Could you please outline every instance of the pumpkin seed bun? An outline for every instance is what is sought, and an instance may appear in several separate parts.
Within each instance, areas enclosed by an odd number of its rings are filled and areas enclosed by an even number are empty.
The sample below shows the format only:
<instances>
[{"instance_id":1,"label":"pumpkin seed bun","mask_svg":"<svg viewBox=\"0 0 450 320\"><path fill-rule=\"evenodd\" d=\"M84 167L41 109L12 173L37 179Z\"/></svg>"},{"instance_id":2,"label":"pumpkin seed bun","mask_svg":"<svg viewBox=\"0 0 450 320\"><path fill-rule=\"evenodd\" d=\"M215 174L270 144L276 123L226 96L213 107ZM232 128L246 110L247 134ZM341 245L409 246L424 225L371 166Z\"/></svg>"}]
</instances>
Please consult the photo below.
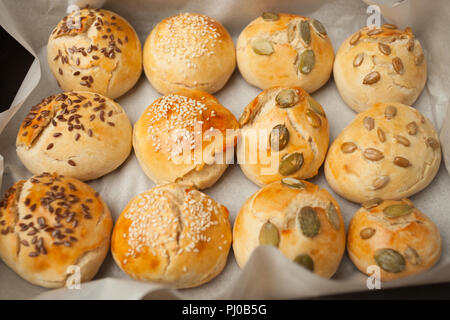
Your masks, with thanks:
<instances>
[{"instance_id":1,"label":"pumpkin seed bun","mask_svg":"<svg viewBox=\"0 0 450 320\"><path fill-rule=\"evenodd\" d=\"M233 250L238 265L243 269L254 249L260 245L272 245L276 247L289 259L322 277L329 278L335 273L339 266L345 250L345 236L344 223L338 203L328 192L311 183L293 178L284 178L283 180L272 183L264 187L252 195L244 204L238 214L233 227Z\"/></svg>"},{"instance_id":2,"label":"pumpkin seed bun","mask_svg":"<svg viewBox=\"0 0 450 320\"><path fill-rule=\"evenodd\" d=\"M98 178L114 170L123 163L131 152L132 142L132 127L126 114L120 105L108 98L95 93L78 91L63 93L43 99L41 103L31 108L21 125L16 139L16 150L20 159L27 169L34 174L38 174L42 172L55 172L85 181Z\"/></svg>"},{"instance_id":3,"label":"pumpkin seed bun","mask_svg":"<svg viewBox=\"0 0 450 320\"><path fill-rule=\"evenodd\" d=\"M236 136L227 134L227 129L238 129L238 122L230 111L220 104L214 96L202 91L184 89L176 93L163 96L154 101L144 112L134 126L133 139L134 150L141 167L149 178L156 184L162 184L176 182L202 189L212 186L224 172L230 162L229 157L234 156L234 149L236 142Z\"/></svg>"},{"instance_id":4,"label":"pumpkin seed bun","mask_svg":"<svg viewBox=\"0 0 450 320\"><path fill-rule=\"evenodd\" d=\"M387 281L406 277L426 271L438 261L441 255L441 239L439 231L435 224L424 214L415 207L409 199L403 199L399 201L391 200L372 199L362 205L353 217L350 223L348 233L348 250L349 256L357 268L362 272L371 275L373 270L368 270L368 266L378 266L380 271L380 280Z\"/></svg>"},{"instance_id":5,"label":"pumpkin seed bun","mask_svg":"<svg viewBox=\"0 0 450 320\"><path fill-rule=\"evenodd\" d=\"M55 174L44 173L25 180L21 180L14 184L6 193L4 198L0 203L0 258L13 270L20 276L32 284L48 288L57 288L65 286L69 275L74 272L80 275L80 282L86 282L92 279L98 271L108 252L112 227L112 219L107 205L95 191L88 185L76 179ZM74 267L79 267L78 271Z\"/></svg>"},{"instance_id":6,"label":"pumpkin seed bun","mask_svg":"<svg viewBox=\"0 0 450 320\"><path fill-rule=\"evenodd\" d=\"M47 51L48 64L59 85L64 91L79 90L99 93L112 99L116 99L133 87L140 77L142 70L142 51L140 41L133 27L124 19L111 11L100 9L85 8L74 12L63 18L52 32L48 40Z\"/></svg>"},{"instance_id":7,"label":"pumpkin seed bun","mask_svg":"<svg viewBox=\"0 0 450 320\"><path fill-rule=\"evenodd\" d=\"M111 249L115 261L122 270L134 279L169 284L177 288L186 288L198 286L209 281L218 275L225 266L231 244L231 228L228 217L229 213L226 208L198 190L173 183L153 188L137 196L130 201L120 216L113 230Z\"/></svg>"},{"instance_id":8,"label":"pumpkin seed bun","mask_svg":"<svg viewBox=\"0 0 450 320\"><path fill-rule=\"evenodd\" d=\"M240 34L237 44L237 61L240 72L247 82L259 88L264 89L276 86L299 86L310 93L315 91L324 85L328 80L331 74L334 56L332 44L323 25L317 20L311 18L290 14L278 13L265 13L251 22Z\"/></svg>"},{"instance_id":9,"label":"pumpkin seed bun","mask_svg":"<svg viewBox=\"0 0 450 320\"><path fill-rule=\"evenodd\" d=\"M303 179L311 178L316 175L325 158L329 141L328 121L322 106L300 87L275 87L263 91L245 108L239 122L241 126L240 142L238 144L237 150L240 166L246 176L257 185L262 186L288 176ZM257 134L258 138L257 144L252 136ZM261 141L268 138L267 143ZM267 138L262 134L266 133Z\"/></svg>"},{"instance_id":10,"label":"pumpkin seed bun","mask_svg":"<svg viewBox=\"0 0 450 320\"><path fill-rule=\"evenodd\" d=\"M433 179L439 169L441 158L441 150L438 135L430 120L426 119L419 111L411 107L398 103L377 103L370 109L357 115L355 119L345 128L333 142L328 152L324 167L325 176L328 183L334 191L343 197L351 201L360 203L370 199L378 197L384 199L399 199L410 196L424 189Z\"/></svg>"},{"instance_id":11,"label":"pumpkin seed bun","mask_svg":"<svg viewBox=\"0 0 450 320\"><path fill-rule=\"evenodd\" d=\"M336 55L333 72L336 85L343 100L350 108L357 112L365 111L377 102L396 102L411 105L415 102L425 86L427 75L427 65L424 57L424 53L419 41L414 36L410 28L399 30L395 25L386 24L377 29L372 29L365 27L349 37L343 42Z\"/></svg>"},{"instance_id":12,"label":"pumpkin seed bun","mask_svg":"<svg viewBox=\"0 0 450 320\"><path fill-rule=\"evenodd\" d=\"M173 93L183 89L194 89L204 91L212 94L220 90L228 80L236 67L235 47L230 35L221 23L212 18L205 15L194 13L181 13L165 19L155 26L147 38L143 48L144 70L149 81L156 90L163 94Z\"/></svg>"}]
</instances>

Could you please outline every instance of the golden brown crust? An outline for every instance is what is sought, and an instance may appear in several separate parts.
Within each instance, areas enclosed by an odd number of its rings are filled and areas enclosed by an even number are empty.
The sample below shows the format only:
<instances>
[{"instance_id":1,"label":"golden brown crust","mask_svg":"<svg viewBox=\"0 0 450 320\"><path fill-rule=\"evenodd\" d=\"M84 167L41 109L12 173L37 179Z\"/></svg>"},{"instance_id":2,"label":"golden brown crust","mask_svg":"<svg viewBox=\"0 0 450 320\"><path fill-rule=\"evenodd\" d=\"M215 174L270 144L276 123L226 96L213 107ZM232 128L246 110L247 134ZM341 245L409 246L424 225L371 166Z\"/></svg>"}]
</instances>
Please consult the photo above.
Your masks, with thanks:
<instances>
[{"instance_id":1,"label":"golden brown crust","mask_svg":"<svg viewBox=\"0 0 450 320\"><path fill-rule=\"evenodd\" d=\"M26 181L19 181L7 194L2 206L0 206L0 223L2 231L0 235L0 256L4 262L24 279L34 284L50 288L63 287L65 283L69 266L76 265L80 267L81 281L88 281L95 275L107 253L109 246L109 239L112 226L112 220L109 210L104 202L92 188L78 180L54 174L46 173L33 177Z\"/></svg>"},{"instance_id":2,"label":"golden brown crust","mask_svg":"<svg viewBox=\"0 0 450 320\"><path fill-rule=\"evenodd\" d=\"M406 198L400 201L388 200L367 210L363 207L358 210L351 221L348 233L348 252L351 259L358 269L364 273L371 273L366 269L372 265L380 265L380 275L382 282L410 276L426 271L430 268L439 260L441 253L441 237L438 229L428 217L422 213ZM375 260L375 253L380 249L390 249L394 250L403 257L388 265L379 264L380 260ZM383 213L386 208L393 205L411 206L412 210L409 214L393 218Z\"/></svg>"}]
</instances>

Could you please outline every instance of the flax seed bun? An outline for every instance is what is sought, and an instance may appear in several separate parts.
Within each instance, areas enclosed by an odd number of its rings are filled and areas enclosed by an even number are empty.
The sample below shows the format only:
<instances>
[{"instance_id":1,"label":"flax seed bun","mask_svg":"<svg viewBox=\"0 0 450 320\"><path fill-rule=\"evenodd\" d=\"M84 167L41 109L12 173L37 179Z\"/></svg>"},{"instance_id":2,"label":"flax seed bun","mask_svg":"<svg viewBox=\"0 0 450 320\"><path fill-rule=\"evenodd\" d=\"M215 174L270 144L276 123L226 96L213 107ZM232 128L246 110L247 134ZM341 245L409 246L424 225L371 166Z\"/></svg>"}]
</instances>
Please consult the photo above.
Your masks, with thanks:
<instances>
[{"instance_id":1,"label":"flax seed bun","mask_svg":"<svg viewBox=\"0 0 450 320\"><path fill-rule=\"evenodd\" d=\"M238 123L232 113L220 104L216 98L207 93L194 90L183 90L177 93L165 95L152 103L144 112L134 126L133 137L134 150L141 167L149 178L157 184L176 182L202 189L213 185L220 177L226 169L230 161L237 138L226 134L227 129L238 129Z\"/></svg>"},{"instance_id":2,"label":"flax seed bun","mask_svg":"<svg viewBox=\"0 0 450 320\"><path fill-rule=\"evenodd\" d=\"M95 92L113 99L117 98L125 93L135 85L142 72L142 53L140 41L134 29L128 22L118 15L107 10L86 8L72 13L62 19L51 34L48 41L47 52L48 64L60 87L65 91L78 90Z\"/></svg>"},{"instance_id":3,"label":"flax seed bun","mask_svg":"<svg viewBox=\"0 0 450 320\"><path fill-rule=\"evenodd\" d=\"M277 86L299 86L310 93L322 87L328 80L331 74L334 56L333 47L325 29L319 21L312 18L289 14L264 13L261 17L256 18L240 34L237 44L237 61L240 72L247 82L261 89L265 89Z\"/></svg>"},{"instance_id":4,"label":"flax seed bun","mask_svg":"<svg viewBox=\"0 0 450 320\"><path fill-rule=\"evenodd\" d=\"M385 281L411 276L425 271L432 267L439 259L441 255L441 239L439 231L435 224L425 215L416 208L410 200L404 198L401 201L374 199L363 204L353 217L350 224L348 234L348 250L349 256L357 268L364 273L371 273L368 267L374 265L380 267L380 280Z\"/></svg>"},{"instance_id":5,"label":"flax seed bun","mask_svg":"<svg viewBox=\"0 0 450 320\"><path fill-rule=\"evenodd\" d=\"M222 271L226 263L231 243L231 229L228 217L228 210L205 194L192 188L173 183L153 188L139 195L131 200L121 214L113 230L111 249L114 259L120 268L131 277L138 280L158 282L172 285L177 288L186 288L198 286L211 280Z\"/></svg>"},{"instance_id":6,"label":"flax seed bun","mask_svg":"<svg viewBox=\"0 0 450 320\"><path fill-rule=\"evenodd\" d=\"M348 200L360 203L367 200L378 197L384 199L399 199L413 195L426 187L432 180L439 169L441 158L441 150L438 135L430 120L426 119L420 112L413 108L399 103L377 103L370 109L357 115L353 122L343 130L331 145L324 166L324 170L327 181L334 191Z\"/></svg>"},{"instance_id":7,"label":"flax seed bun","mask_svg":"<svg viewBox=\"0 0 450 320\"><path fill-rule=\"evenodd\" d=\"M287 176L303 179L311 178L316 175L325 158L329 141L328 122L323 108L300 87L275 87L262 92L246 107L240 119L241 131L237 151L240 166L246 176L257 185L262 186ZM258 135L258 144L255 143L254 134ZM292 168L286 170L288 166Z\"/></svg>"},{"instance_id":8,"label":"flax seed bun","mask_svg":"<svg viewBox=\"0 0 450 320\"><path fill-rule=\"evenodd\" d=\"M194 13L182 13L165 19L152 30L145 43L143 52L145 73L152 86L159 92L163 94L173 93L183 89L194 89L212 93L219 91L229 79L236 65L235 48L231 37L226 29L217 21L205 15Z\"/></svg>"},{"instance_id":9,"label":"flax seed bun","mask_svg":"<svg viewBox=\"0 0 450 320\"><path fill-rule=\"evenodd\" d=\"M424 53L419 41L414 36L410 28L399 30L395 25L384 25L379 29L370 29L366 27L346 39L337 52L333 70L335 82L341 96L345 103L356 112L365 111L377 102L396 102L411 105L416 101L423 89L427 78L427 65L424 57Z\"/></svg>"},{"instance_id":10,"label":"flax seed bun","mask_svg":"<svg viewBox=\"0 0 450 320\"><path fill-rule=\"evenodd\" d=\"M345 249L345 236L344 223L338 203L327 191L311 183L293 178L284 178L283 180L272 183L264 187L251 196L241 208L234 223L233 236L233 249L238 265L243 269L253 250L260 245L274 245L289 259L325 278L330 278L338 268Z\"/></svg>"},{"instance_id":11,"label":"flax seed bun","mask_svg":"<svg viewBox=\"0 0 450 320\"><path fill-rule=\"evenodd\" d=\"M127 116L121 106L110 99L95 93L87 92L67 92L46 98L40 103L32 108L20 126L16 142L16 150L19 157L26 168L34 174L38 174L42 172L55 172L82 180L92 180L111 172L126 160L131 150L131 140L132 128Z\"/></svg>"},{"instance_id":12,"label":"flax seed bun","mask_svg":"<svg viewBox=\"0 0 450 320\"><path fill-rule=\"evenodd\" d=\"M101 265L108 251L112 226L112 221L109 209L105 203L93 189L86 184L76 179L54 174L44 173L26 180L20 180L7 191L4 198L0 203L0 258L21 277L33 284L48 288L57 288L65 286L69 275L70 266L79 266L80 282L87 282L94 277Z\"/></svg>"}]
</instances>

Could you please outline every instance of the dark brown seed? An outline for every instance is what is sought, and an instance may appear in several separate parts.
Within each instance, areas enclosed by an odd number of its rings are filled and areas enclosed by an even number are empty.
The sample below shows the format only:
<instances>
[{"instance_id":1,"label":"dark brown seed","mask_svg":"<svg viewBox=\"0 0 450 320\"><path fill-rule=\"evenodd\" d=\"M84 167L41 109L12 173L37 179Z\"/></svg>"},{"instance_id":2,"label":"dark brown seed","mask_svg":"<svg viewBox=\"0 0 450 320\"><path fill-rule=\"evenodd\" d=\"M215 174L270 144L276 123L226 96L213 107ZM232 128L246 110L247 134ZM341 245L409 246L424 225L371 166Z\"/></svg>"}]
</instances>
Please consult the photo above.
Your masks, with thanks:
<instances>
[{"instance_id":1,"label":"dark brown seed","mask_svg":"<svg viewBox=\"0 0 450 320\"><path fill-rule=\"evenodd\" d=\"M91 137L93 136L93 133L91 129L88 129L88 136Z\"/></svg>"},{"instance_id":2,"label":"dark brown seed","mask_svg":"<svg viewBox=\"0 0 450 320\"><path fill-rule=\"evenodd\" d=\"M61 68L59 68L58 71L60 75L63 75L63 72Z\"/></svg>"},{"instance_id":3,"label":"dark brown seed","mask_svg":"<svg viewBox=\"0 0 450 320\"><path fill-rule=\"evenodd\" d=\"M375 124L375 122L373 118L371 117L365 117L363 121L363 124L365 128L369 131L370 131L374 128Z\"/></svg>"},{"instance_id":4,"label":"dark brown seed","mask_svg":"<svg viewBox=\"0 0 450 320\"><path fill-rule=\"evenodd\" d=\"M46 150L51 150L49 149L53 148L54 144L52 143L48 144L48 146L46 148Z\"/></svg>"},{"instance_id":5,"label":"dark brown seed","mask_svg":"<svg viewBox=\"0 0 450 320\"><path fill-rule=\"evenodd\" d=\"M76 76L80 75L80 71L76 71L76 73L75 71L73 75Z\"/></svg>"},{"instance_id":6,"label":"dark brown seed","mask_svg":"<svg viewBox=\"0 0 450 320\"><path fill-rule=\"evenodd\" d=\"M54 132L53 137L59 137L63 134L58 132L56 133L55 134Z\"/></svg>"},{"instance_id":7,"label":"dark brown seed","mask_svg":"<svg viewBox=\"0 0 450 320\"><path fill-rule=\"evenodd\" d=\"M380 80L380 73L376 71L375 71L366 75L363 80L363 84L368 85L374 84Z\"/></svg>"},{"instance_id":8,"label":"dark brown seed","mask_svg":"<svg viewBox=\"0 0 450 320\"><path fill-rule=\"evenodd\" d=\"M78 141L80 137L80 135L81 134L77 133L75 135L75 141Z\"/></svg>"},{"instance_id":9,"label":"dark brown seed","mask_svg":"<svg viewBox=\"0 0 450 320\"><path fill-rule=\"evenodd\" d=\"M28 254L30 255L28 256L32 257L36 257L40 254L37 252L32 252Z\"/></svg>"},{"instance_id":10,"label":"dark brown seed","mask_svg":"<svg viewBox=\"0 0 450 320\"><path fill-rule=\"evenodd\" d=\"M391 51L391 50L390 46L384 43L380 42L379 41L378 46L379 51L385 55L390 55Z\"/></svg>"},{"instance_id":11,"label":"dark brown seed","mask_svg":"<svg viewBox=\"0 0 450 320\"><path fill-rule=\"evenodd\" d=\"M394 164L400 167L406 168L407 167L411 166L411 164L409 160L403 157L398 156L394 158Z\"/></svg>"},{"instance_id":12,"label":"dark brown seed","mask_svg":"<svg viewBox=\"0 0 450 320\"><path fill-rule=\"evenodd\" d=\"M401 74L403 73L404 67L402 61L399 57L396 57L392 59L392 64L393 68L396 73Z\"/></svg>"},{"instance_id":13,"label":"dark brown seed","mask_svg":"<svg viewBox=\"0 0 450 320\"><path fill-rule=\"evenodd\" d=\"M76 166L76 163L72 160L68 160L68 164L72 166Z\"/></svg>"},{"instance_id":14,"label":"dark brown seed","mask_svg":"<svg viewBox=\"0 0 450 320\"><path fill-rule=\"evenodd\" d=\"M92 57L94 60L98 60L100 58L98 56L94 55Z\"/></svg>"},{"instance_id":15,"label":"dark brown seed","mask_svg":"<svg viewBox=\"0 0 450 320\"><path fill-rule=\"evenodd\" d=\"M408 123L406 127L409 135L414 135L416 134L418 130L418 126L416 122L415 121L411 121L413 122Z\"/></svg>"},{"instance_id":16,"label":"dark brown seed","mask_svg":"<svg viewBox=\"0 0 450 320\"><path fill-rule=\"evenodd\" d=\"M108 125L113 127L116 125L112 122L107 122Z\"/></svg>"},{"instance_id":17,"label":"dark brown seed","mask_svg":"<svg viewBox=\"0 0 450 320\"><path fill-rule=\"evenodd\" d=\"M33 204L30 208L30 209L32 212L35 211L37 206L35 205L37 204Z\"/></svg>"}]
</instances>

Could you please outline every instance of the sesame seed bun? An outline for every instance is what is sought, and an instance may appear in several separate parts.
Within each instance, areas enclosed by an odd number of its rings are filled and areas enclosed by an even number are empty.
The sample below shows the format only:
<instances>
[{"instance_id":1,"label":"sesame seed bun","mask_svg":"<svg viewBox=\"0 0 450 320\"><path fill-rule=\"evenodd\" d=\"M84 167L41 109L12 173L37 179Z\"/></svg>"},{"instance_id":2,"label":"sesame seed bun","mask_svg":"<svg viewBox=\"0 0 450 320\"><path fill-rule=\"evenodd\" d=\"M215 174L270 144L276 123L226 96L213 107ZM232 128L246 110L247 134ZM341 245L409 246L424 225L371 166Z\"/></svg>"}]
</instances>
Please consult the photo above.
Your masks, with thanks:
<instances>
[{"instance_id":1,"label":"sesame seed bun","mask_svg":"<svg viewBox=\"0 0 450 320\"><path fill-rule=\"evenodd\" d=\"M95 275L103 262L109 248L112 221L109 209L105 203L92 188L76 179L53 174L44 173L26 180L19 181L8 190L0 204L0 258L21 277L33 284L49 288L65 287L70 265L79 267L80 282L90 281Z\"/></svg>"},{"instance_id":2,"label":"sesame seed bun","mask_svg":"<svg viewBox=\"0 0 450 320\"><path fill-rule=\"evenodd\" d=\"M231 229L228 217L228 210L208 196L197 190L173 183L167 185L155 187L139 195L131 200L121 214L114 228L112 237L111 248L114 259L120 268L131 277L138 280L158 282L170 284L177 288L185 288L198 286L211 280L222 271L226 263L231 243Z\"/></svg>"},{"instance_id":3,"label":"sesame seed bun","mask_svg":"<svg viewBox=\"0 0 450 320\"><path fill-rule=\"evenodd\" d=\"M159 92L163 94L173 93L182 89L194 89L212 93L219 91L226 83L234 70L236 64L234 44L227 30L217 21L205 15L193 13L182 13L165 19L152 30L145 43L143 51L144 69L146 76L154 88Z\"/></svg>"}]
</instances>

